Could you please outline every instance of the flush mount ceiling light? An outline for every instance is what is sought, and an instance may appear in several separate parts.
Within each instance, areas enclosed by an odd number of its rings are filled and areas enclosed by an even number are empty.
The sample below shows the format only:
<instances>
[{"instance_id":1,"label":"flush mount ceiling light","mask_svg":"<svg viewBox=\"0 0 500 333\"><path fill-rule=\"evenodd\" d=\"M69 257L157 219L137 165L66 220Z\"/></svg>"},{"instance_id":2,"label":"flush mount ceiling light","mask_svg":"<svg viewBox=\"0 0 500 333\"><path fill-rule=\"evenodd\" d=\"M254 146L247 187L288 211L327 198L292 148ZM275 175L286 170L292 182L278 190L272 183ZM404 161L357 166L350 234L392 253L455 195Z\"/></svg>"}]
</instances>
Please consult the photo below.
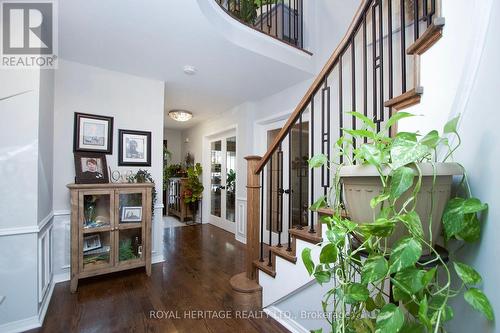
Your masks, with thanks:
<instances>
[{"instance_id":1,"label":"flush mount ceiling light","mask_svg":"<svg viewBox=\"0 0 500 333\"><path fill-rule=\"evenodd\" d=\"M192 75L196 74L197 69L193 66L189 65L185 65L183 69L184 73L188 75Z\"/></svg>"},{"instance_id":2,"label":"flush mount ceiling light","mask_svg":"<svg viewBox=\"0 0 500 333\"><path fill-rule=\"evenodd\" d=\"M176 121L183 122L185 122L191 119L193 116L191 112L183 110L170 110L168 114L170 118L171 118Z\"/></svg>"}]
</instances>

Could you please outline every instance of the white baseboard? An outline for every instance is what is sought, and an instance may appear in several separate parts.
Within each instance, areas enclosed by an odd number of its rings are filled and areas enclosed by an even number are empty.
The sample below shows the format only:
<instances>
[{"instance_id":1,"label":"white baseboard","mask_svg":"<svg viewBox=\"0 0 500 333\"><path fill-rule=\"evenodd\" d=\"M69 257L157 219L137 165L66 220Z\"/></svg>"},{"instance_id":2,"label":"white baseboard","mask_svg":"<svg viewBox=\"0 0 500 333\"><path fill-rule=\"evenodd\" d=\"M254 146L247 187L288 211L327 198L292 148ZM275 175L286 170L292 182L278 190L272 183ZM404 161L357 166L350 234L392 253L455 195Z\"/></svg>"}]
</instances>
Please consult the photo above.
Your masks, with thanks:
<instances>
[{"instance_id":1,"label":"white baseboard","mask_svg":"<svg viewBox=\"0 0 500 333\"><path fill-rule=\"evenodd\" d=\"M152 257L151 262L152 260L152 264L161 263L159 262L164 262L165 260L163 254L154 254Z\"/></svg>"},{"instance_id":2,"label":"white baseboard","mask_svg":"<svg viewBox=\"0 0 500 333\"><path fill-rule=\"evenodd\" d=\"M39 317L37 316L34 316L16 321L15 321L0 325L0 332L5 333L15 333L24 332L41 326L39 321Z\"/></svg>"},{"instance_id":3,"label":"white baseboard","mask_svg":"<svg viewBox=\"0 0 500 333\"><path fill-rule=\"evenodd\" d=\"M292 333L310 333L310 331L299 324L294 320L277 308L273 306L268 307L263 309L266 314L267 314L282 325Z\"/></svg>"},{"instance_id":4,"label":"white baseboard","mask_svg":"<svg viewBox=\"0 0 500 333\"><path fill-rule=\"evenodd\" d=\"M43 300L39 309L39 313L38 317L40 326L42 326L44 321L45 316L52 297L53 292L55 285L54 277L53 277L48 290Z\"/></svg>"},{"instance_id":5,"label":"white baseboard","mask_svg":"<svg viewBox=\"0 0 500 333\"><path fill-rule=\"evenodd\" d=\"M53 280L55 284L63 282L68 281L70 280L70 276L69 267L67 272L65 272L54 275Z\"/></svg>"},{"instance_id":6,"label":"white baseboard","mask_svg":"<svg viewBox=\"0 0 500 333\"><path fill-rule=\"evenodd\" d=\"M236 234L235 237L236 240L244 244L246 244L246 237L242 237Z\"/></svg>"}]
</instances>

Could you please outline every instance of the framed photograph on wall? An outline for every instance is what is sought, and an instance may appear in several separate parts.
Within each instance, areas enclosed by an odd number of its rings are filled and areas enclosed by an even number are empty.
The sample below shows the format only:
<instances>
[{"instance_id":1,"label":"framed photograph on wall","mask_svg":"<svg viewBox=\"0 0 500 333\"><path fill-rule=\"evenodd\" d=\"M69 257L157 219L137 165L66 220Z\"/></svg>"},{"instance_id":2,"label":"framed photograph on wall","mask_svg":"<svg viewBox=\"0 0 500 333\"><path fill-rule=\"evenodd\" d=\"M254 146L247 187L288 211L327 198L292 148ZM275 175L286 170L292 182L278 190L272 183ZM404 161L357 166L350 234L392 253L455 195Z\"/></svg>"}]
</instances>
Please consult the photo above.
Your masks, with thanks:
<instances>
[{"instance_id":1,"label":"framed photograph on wall","mask_svg":"<svg viewBox=\"0 0 500 333\"><path fill-rule=\"evenodd\" d=\"M74 120L74 152L98 152L108 154L112 154L113 141L113 117L95 115L79 113L75 113Z\"/></svg>"},{"instance_id":2,"label":"framed photograph on wall","mask_svg":"<svg viewBox=\"0 0 500 333\"><path fill-rule=\"evenodd\" d=\"M151 166L151 132L141 131L127 130L119 129L119 147L118 166Z\"/></svg>"},{"instance_id":3,"label":"framed photograph on wall","mask_svg":"<svg viewBox=\"0 0 500 333\"><path fill-rule=\"evenodd\" d=\"M75 183L80 184L105 183L109 183L108 171L106 159L106 154L100 153L76 152L78 153L74 153L75 169Z\"/></svg>"}]
</instances>

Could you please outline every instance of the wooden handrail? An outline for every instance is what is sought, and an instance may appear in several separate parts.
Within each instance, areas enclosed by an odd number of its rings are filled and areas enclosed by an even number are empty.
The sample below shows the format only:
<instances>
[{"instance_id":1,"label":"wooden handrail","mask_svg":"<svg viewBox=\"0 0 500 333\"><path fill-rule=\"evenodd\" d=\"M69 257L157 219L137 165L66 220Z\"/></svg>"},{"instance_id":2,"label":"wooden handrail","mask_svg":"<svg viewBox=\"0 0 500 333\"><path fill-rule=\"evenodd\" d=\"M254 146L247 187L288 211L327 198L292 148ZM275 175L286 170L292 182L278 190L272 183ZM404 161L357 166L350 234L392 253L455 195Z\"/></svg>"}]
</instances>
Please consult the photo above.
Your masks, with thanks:
<instances>
[{"instance_id":1,"label":"wooden handrail","mask_svg":"<svg viewBox=\"0 0 500 333\"><path fill-rule=\"evenodd\" d=\"M260 173L280 144L284 139L303 111L307 106L313 96L324 82L324 78L328 75L335 66L343 52L355 34L359 26L363 21L365 13L374 0L363 0L358 9L345 35L337 47L332 54L329 59L303 97L284 126L280 131L268 150L262 158L255 171L256 174Z\"/></svg>"}]
</instances>

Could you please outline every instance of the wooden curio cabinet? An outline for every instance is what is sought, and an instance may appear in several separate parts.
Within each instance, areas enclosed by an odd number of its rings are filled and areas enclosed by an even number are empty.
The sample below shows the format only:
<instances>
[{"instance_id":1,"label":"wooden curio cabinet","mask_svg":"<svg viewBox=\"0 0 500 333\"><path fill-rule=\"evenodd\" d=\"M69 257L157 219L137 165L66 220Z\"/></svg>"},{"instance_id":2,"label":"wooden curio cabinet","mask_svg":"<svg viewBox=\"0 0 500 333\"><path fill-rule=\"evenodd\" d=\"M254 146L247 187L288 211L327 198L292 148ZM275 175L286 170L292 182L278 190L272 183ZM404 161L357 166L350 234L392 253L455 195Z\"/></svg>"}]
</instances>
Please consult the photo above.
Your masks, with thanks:
<instances>
[{"instance_id":1,"label":"wooden curio cabinet","mask_svg":"<svg viewBox=\"0 0 500 333\"><path fill-rule=\"evenodd\" d=\"M135 184L122 183L118 184L68 184L71 194L71 291L76 292L79 279L123 270L140 267L145 267L148 277L151 273L151 233L152 211L152 183L145 183Z\"/></svg>"}]
</instances>

